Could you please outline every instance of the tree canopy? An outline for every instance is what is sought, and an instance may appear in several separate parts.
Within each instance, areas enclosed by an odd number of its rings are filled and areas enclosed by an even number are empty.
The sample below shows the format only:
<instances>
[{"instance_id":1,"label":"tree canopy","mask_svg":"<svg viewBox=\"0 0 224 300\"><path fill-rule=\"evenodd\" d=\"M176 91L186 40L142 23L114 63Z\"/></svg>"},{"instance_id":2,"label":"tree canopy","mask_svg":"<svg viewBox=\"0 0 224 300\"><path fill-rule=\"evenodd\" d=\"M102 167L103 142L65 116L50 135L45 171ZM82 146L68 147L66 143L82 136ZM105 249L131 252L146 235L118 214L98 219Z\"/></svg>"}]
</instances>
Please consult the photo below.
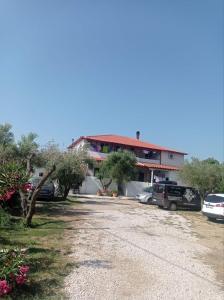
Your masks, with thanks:
<instances>
[{"instance_id":1,"label":"tree canopy","mask_svg":"<svg viewBox=\"0 0 224 300\"><path fill-rule=\"evenodd\" d=\"M183 181L188 184L198 189L202 198L204 198L207 193L220 192L224 192L224 164L219 162L213 158L209 158L205 160L200 160L196 158L192 158L191 161L186 161L184 166L180 172L180 176Z\"/></svg>"},{"instance_id":2,"label":"tree canopy","mask_svg":"<svg viewBox=\"0 0 224 300\"><path fill-rule=\"evenodd\" d=\"M87 171L88 165L91 161L86 148L81 148L75 151L66 151L64 152L60 150L57 144L50 142L41 152L42 161L44 161L47 167L48 167L54 164L56 165L56 171L51 175L52 179L57 181L59 193L66 199L71 188L80 186L85 178L85 176Z\"/></svg>"},{"instance_id":3,"label":"tree canopy","mask_svg":"<svg viewBox=\"0 0 224 300\"><path fill-rule=\"evenodd\" d=\"M135 157L131 152L127 151L117 151L119 152L114 152L108 155L106 159L102 164L100 168L99 176L102 178L111 179L115 181L117 183L118 187L118 191L121 195L122 193L122 184L126 181L128 181L135 178L136 164L136 159Z\"/></svg>"}]
</instances>

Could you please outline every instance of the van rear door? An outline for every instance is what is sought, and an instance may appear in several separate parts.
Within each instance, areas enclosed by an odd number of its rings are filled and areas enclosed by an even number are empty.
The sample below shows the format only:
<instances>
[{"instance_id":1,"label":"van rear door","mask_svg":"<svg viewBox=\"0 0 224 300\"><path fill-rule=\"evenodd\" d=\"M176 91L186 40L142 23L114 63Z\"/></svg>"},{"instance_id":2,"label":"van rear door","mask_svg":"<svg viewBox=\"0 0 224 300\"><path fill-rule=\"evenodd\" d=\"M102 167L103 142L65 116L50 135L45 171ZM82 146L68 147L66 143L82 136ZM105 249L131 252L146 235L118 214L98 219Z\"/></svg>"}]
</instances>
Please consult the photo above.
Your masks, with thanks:
<instances>
[{"instance_id":1,"label":"van rear door","mask_svg":"<svg viewBox=\"0 0 224 300\"><path fill-rule=\"evenodd\" d=\"M199 193L194 189L189 187L186 187L183 194L183 202L184 206L191 208L201 208L201 202Z\"/></svg>"}]
</instances>

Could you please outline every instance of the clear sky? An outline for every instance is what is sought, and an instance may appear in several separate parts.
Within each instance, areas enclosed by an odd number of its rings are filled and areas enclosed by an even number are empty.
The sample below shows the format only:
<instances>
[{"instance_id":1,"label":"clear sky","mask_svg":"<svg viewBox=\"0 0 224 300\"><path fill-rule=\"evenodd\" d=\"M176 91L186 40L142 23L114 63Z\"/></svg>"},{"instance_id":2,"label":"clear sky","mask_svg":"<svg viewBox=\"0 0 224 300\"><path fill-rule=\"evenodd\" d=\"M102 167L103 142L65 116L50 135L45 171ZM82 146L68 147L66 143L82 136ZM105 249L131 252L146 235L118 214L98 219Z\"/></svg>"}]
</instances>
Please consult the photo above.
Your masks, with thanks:
<instances>
[{"instance_id":1,"label":"clear sky","mask_svg":"<svg viewBox=\"0 0 224 300\"><path fill-rule=\"evenodd\" d=\"M141 139L157 144L188 152L190 156L205 158L212 156L223 161L223 116L224 112L223 97L223 0L88 0L0 0L0 123L8 122L12 124L17 138L31 131L38 133L40 145L53 139L63 147L69 145L72 138L77 138L82 135L90 135L110 133L134 137L136 130L141 130Z\"/></svg>"}]
</instances>

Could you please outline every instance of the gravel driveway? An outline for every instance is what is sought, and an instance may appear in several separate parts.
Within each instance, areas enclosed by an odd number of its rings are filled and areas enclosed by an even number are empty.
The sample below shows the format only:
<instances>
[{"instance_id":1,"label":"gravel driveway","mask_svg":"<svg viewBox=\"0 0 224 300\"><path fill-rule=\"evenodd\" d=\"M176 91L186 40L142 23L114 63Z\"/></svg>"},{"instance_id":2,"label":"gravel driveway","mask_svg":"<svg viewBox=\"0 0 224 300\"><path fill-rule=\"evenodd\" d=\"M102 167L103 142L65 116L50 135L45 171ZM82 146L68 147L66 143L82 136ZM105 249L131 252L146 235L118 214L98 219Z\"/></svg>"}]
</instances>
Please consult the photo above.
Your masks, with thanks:
<instances>
[{"instance_id":1,"label":"gravel driveway","mask_svg":"<svg viewBox=\"0 0 224 300\"><path fill-rule=\"evenodd\" d=\"M224 224L210 223L198 212L172 212L159 209L154 206L142 205L132 200L84 199L79 199L79 203L75 206L74 229L69 232L69 236L71 243L71 258L76 263L76 267L66 279L65 291L70 299L102 300L123 299L212 299L224 299L222 280L223 274L223 236ZM210 236L207 244L206 233L209 229L214 235ZM212 254L212 246L219 256L215 258ZM214 261L219 260L218 267Z\"/></svg>"}]
</instances>

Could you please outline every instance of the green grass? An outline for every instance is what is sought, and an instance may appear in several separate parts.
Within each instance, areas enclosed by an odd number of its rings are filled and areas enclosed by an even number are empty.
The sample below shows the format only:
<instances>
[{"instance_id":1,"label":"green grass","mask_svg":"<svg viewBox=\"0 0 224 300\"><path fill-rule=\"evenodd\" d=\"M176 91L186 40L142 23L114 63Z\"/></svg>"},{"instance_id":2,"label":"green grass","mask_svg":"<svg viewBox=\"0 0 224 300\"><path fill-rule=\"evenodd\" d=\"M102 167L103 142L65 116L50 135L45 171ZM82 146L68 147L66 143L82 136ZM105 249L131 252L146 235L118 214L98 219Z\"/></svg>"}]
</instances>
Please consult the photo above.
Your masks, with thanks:
<instances>
[{"instance_id":1,"label":"green grass","mask_svg":"<svg viewBox=\"0 0 224 300\"><path fill-rule=\"evenodd\" d=\"M66 228L71 228L70 220L60 217L60 212L63 212L65 216L67 210L71 210L71 205L74 205L74 201L70 200L61 202L51 203L45 202L37 205L37 213L34 217L33 222L33 228L24 228L22 219L17 217L13 217L9 220L6 218L5 222L1 222L0 231L0 249L5 248L17 247L27 249L27 257L30 267L29 280L26 285L22 286L4 299L10 300L15 299L66 299L61 291L64 283L64 279L75 266L75 264L69 261L68 254L70 251L69 241L65 237L64 233ZM4 217L0 208L0 220L3 221Z\"/></svg>"}]
</instances>

